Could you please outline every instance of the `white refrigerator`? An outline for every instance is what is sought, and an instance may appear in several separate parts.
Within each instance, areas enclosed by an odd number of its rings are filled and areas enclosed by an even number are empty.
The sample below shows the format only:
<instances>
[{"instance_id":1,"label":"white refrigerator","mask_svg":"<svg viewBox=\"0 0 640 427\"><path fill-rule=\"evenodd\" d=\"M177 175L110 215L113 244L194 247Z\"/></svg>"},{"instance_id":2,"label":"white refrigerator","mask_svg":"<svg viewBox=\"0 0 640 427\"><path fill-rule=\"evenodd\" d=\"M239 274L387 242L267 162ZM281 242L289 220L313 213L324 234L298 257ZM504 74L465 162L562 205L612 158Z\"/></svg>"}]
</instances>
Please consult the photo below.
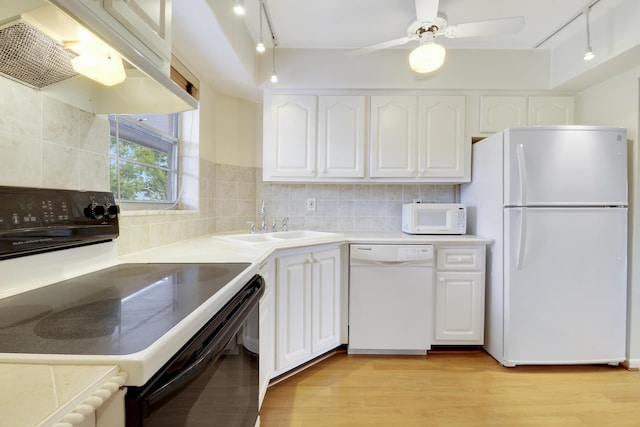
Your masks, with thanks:
<instances>
[{"instance_id":1,"label":"white refrigerator","mask_svg":"<svg viewBox=\"0 0 640 427\"><path fill-rule=\"evenodd\" d=\"M461 185L460 198L468 207L468 232L493 239L487 256L485 350L503 365L620 363L625 357L627 294L627 148L626 129L582 126L509 128L474 144L472 152L472 182Z\"/></svg>"}]
</instances>

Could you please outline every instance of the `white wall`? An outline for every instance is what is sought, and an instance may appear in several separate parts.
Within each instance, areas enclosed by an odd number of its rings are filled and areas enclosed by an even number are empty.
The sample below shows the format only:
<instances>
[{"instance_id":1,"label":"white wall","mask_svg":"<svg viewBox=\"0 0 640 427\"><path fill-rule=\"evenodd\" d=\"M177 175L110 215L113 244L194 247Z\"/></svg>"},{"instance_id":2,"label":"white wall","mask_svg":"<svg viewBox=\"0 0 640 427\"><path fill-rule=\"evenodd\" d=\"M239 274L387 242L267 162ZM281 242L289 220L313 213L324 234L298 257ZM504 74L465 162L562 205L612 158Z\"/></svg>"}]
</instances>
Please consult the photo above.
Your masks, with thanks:
<instances>
[{"instance_id":1,"label":"white wall","mask_svg":"<svg viewBox=\"0 0 640 427\"><path fill-rule=\"evenodd\" d=\"M640 367L640 213L640 201L636 194L639 184L640 151L638 145L639 93L640 66L614 77L581 92L577 98L578 116L582 124L620 126L628 129L628 137L630 141L629 154L629 207L630 226L629 231L629 252L628 256L629 270L628 327L627 358L631 367Z\"/></svg>"},{"instance_id":2,"label":"white wall","mask_svg":"<svg viewBox=\"0 0 640 427\"><path fill-rule=\"evenodd\" d=\"M240 166L257 167L261 165L261 160L258 155L260 134L262 107L254 102L230 96L217 91L205 82L200 89L200 154L202 158L215 163Z\"/></svg>"},{"instance_id":3,"label":"white wall","mask_svg":"<svg viewBox=\"0 0 640 427\"><path fill-rule=\"evenodd\" d=\"M410 69L408 61L410 49L390 49L359 56L347 56L343 50L318 49L314 50L292 49L277 49L276 54L276 70L280 81L275 85L269 82L272 70L271 51L261 57L258 84L265 88L278 89L384 89L439 90L547 90L549 86L549 52L542 50L514 51L510 50L448 50L444 66L436 72L424 75L415 73Z\"/></svg>"}]
</instances>

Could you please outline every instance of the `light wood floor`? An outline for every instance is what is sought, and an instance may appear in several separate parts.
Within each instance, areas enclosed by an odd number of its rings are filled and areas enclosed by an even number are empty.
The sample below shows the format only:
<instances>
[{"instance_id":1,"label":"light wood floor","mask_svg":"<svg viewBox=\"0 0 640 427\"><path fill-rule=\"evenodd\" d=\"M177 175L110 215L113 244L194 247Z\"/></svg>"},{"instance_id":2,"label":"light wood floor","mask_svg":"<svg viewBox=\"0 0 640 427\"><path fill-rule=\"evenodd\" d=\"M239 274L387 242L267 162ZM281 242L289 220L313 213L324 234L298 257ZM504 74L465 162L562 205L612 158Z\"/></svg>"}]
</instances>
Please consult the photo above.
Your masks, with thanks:
<instances>
[{"instance_id":1,"label":"light wood floor","mask_svg":"<svg viewBox=\"0 0 640 427\"><path fill-rule=\"evenodd\" d=\"M267 392L261 412L261 427L370 426L445 426L449 427L482 426L640 426L640 372L605 366L521 366L513 368L504 368L482 350L431 353L426 356L373 356L337 354L302 372L270 387Z\"/></svg>"}]
</instances>

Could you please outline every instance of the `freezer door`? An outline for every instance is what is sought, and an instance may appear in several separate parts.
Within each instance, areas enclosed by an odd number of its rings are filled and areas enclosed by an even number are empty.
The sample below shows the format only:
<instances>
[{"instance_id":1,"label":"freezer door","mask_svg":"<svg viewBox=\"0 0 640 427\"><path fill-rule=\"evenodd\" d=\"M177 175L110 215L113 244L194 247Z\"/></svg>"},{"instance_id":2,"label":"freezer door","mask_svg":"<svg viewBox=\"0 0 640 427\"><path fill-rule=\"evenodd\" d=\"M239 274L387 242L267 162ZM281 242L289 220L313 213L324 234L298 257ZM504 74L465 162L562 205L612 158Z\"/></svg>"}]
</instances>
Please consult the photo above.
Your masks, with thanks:
<instances>
[{"instance_id":1,"label":"freezer door","mask_svg":"<svg viewBox=\"0 0 640 427\"><path fill-rule=\"evenodd\" d=\"M504 206L565 206L570 205L593 206L603 206L608 205L619 206L627 204L627 142L625 129L571 126L573 127L537 128L518 128L504 130L504 178Z\"/></svg>"},{"instance_id":2,"label":"freezer door","mask_svg":"<svg viewBox=\"0 0 640 427\"><path fill-rule=\"evenodd\" d=\"M504 277L504 354L507 364L606 363L622 361L625 355L626 305L627 286L626 281L627 213L625 208L505 208Z\"/></svg>"}]
</instances>

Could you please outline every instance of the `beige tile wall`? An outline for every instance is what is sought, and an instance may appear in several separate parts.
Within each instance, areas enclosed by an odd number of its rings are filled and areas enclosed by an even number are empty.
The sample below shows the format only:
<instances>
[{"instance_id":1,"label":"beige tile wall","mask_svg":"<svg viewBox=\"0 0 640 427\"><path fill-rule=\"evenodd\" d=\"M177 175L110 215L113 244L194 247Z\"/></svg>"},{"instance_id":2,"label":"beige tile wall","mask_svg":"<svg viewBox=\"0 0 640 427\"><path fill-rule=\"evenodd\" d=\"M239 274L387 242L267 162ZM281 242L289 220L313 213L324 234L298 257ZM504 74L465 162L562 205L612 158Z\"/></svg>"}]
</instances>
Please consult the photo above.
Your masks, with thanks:
<instances>
[{"instance_id":1,"label":"beige tile wall","mask_svg":"<svg viewBox=\"0 0 640 427\"><path fill-rule=\"evenodd\" d=\"M46 96L25 86L4 78L0 78L0 185L56 188L109 191L109 148L108 144L109 124L105 116L97 116L75 108Z\"/></svg>"},{"instance_id":2,"label":"beige tile wall","mask_svg":"<svg viewBox=\"0 0 640 427\"><path fill-rule=\"evenodd\" d=\"M401 231L401 204L418 199L427 202L453 202L455 197L454 187L445 185L393 184L279 184L258 182L257 207L263 199L266 203L269 225L275 219L280 230L282 218L289 217L290 229L306 229L330 231ZM306 202L308 198L316 198L316 211L306 211Z\"/></svg>"}]
</instances>

